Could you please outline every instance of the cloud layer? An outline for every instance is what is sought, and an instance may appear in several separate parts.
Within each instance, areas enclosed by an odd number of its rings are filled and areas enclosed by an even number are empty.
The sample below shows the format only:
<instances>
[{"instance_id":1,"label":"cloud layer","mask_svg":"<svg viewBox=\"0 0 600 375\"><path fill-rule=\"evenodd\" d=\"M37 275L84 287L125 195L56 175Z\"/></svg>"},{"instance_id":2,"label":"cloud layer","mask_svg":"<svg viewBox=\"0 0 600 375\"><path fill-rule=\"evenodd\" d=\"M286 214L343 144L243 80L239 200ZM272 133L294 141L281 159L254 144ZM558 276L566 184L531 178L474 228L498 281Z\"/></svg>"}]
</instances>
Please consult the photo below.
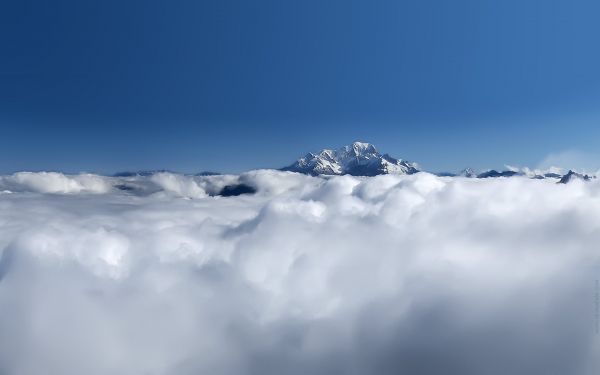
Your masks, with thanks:
<instances>
[{"instance_id":1,"label":"cloud layer","mask_svg":"<svg viewBox=\"0 0 600 375\"><path fill-rule=\"evenodd\" d=\"M0 374L425 374L597 374L600 349L597 322L596 280L600 278L598 243L600 236L600 183L575 181L567 185L525 178L489 179L442 178L431 175L320 178L273 171L254 171L238 176L195 177L164 173L146 177L116 178L88 175L67 176L56 173L20 173L0 178L0 307ZM227 184L243 183L256 188L257 194L226 198L212 196Z\"/></svg>"}]
</instances>

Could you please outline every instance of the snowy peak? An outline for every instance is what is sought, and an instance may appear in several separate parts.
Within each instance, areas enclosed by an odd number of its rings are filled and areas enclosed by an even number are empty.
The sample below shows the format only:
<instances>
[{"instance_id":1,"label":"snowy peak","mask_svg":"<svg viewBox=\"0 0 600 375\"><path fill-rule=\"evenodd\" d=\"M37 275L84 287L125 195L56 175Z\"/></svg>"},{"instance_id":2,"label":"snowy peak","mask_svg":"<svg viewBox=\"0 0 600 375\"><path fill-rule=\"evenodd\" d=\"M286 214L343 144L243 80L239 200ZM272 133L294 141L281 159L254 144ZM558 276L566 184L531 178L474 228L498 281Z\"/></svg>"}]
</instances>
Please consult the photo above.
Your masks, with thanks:
<instances>
[{"instance_id":1,"label":"snowy peak","mask_svg":"<svg viewBox=\"0 0 600 375\"><path fill-rule=\"evenodd\" d=\"M375 146L369 143L361 142L354 142L352 145L348 145L341 148L338 152L343 152L350 156L373 155L377 155L379 154Z\"/></svg>"},{"instance_id":2,"label":"snowy peak","mask_svg":"<svg viewBox=\"0 0 600 375\"><path fill-rule=\"evenodd\" d=\"M280 170L291 171L315 176L322 175L338 175L373 176L387 174L413 174L420 171L417 164L394 158L388 154L381 154L373 144L362 142L355 142L335 150L324 149L317 153L309 153L292 164ZM567 183L577 179L588 181L597 177L571 171L565 174L559 169L554 167L546 170L506 166L506 168L497 170L491 169L480 172L467 168L458 173L437 173L438 176L449 177L459 177L483 179L520 177L543 180L547 179Z\"/></svg>"},{"instance_id":3,"label":"snowy peak","mask_svg":"<svg viewBox=\"0 0 600 375\"><path fill-rule=\"evenodd\" d=\"M341 147L337 150L325 149L316 154L310 153L299 159L289 166L282 169L312 175L339 175L372 176L384 174L410 174L418 172L416 165L402 160L393 158L387 154L382 155L377 150L373 144L362 142L354 142L353 144Z\"/></svg>"},{"instance_id":4,"label":"snowy peak","mask_svg":"<svg viewBox=\"0 0 600 375\"><path fill-rule=\"evenodd\" d=\"M459 172L459 176L470 178L476 177L477 175L475 171L471 168L466 168Z\"/></svg>"}]
</instances>

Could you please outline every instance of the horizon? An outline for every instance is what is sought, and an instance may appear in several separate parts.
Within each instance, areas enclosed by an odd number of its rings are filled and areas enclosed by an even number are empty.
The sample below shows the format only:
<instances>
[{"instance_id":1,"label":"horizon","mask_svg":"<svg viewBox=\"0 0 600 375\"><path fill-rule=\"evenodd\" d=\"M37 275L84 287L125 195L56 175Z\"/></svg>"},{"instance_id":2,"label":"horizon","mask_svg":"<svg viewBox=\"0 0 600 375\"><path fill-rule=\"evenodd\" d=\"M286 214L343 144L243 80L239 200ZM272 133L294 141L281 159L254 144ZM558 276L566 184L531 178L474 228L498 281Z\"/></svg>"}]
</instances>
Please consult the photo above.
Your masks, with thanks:
<instances>
[{"instance_id":1,"label":"horizon","mask_svg":"<svg viewBox=\"0 0 600 375\"><path fill-rule=\"evenodd\" d=\"M356 140L347 144L337 147L328 147L318 150L308 151L300 154L293 162L309 154L318 154L326 150L335 151L360 143L373 146L380 155L387 155L416 165L420 171L436 174L453 173L459 173L465 170L469 169L478 173L495 170L516 171L530 170L535 171L545 171L556 170L595 174L600 170L591 163L595 158L593 154L587 154L570 150L560 153L547 155L542 161L533 166L516 163L512 164L507 163L497 166L478 168L469 165L457 168L442 170L425 169L419 161L406 159L382 150L374 143L362 140ZM190 170L180 170L169 168L154 168L111 170L100 171L96 170L84 170L38 169L20 169L10 170L0 175L6 175L21 172L54 172L66 174L82 174L87 173L108 176L124 173L155 172L167 172L190 175L207 173L216 174L239 174L254 170L282 170L293 163L289 162L278 166L266 167L250 167L244 170L224 171L214 169Z\"/></svg>"},{"instance_id":2,"label":"horizon","mask_svg":"<svg viewBox=\"0 0 600 375\"><path fill-rule=\"evenodd\" d=\"M505 163L501 166L497 166L484 168L477 168L469 165L458 168L443 170L433 170L424 168L418 160L411 160L403 158L380 149L376 144L362 140L356 140L348 144L337 147L329 147L314 151L308 151L301 154L294 161L273 167L257 167L234 171L222 171L213 169L191 170L180 170L165 168L152 168L106 171L82 170L74 171L55 169L35 169L15 170L0 174L12 174L20 172L54 172L68 174L77 174L88 173L106 176L111 176L125 173L166 172L191 175L208 173L215 174L230 174L235 175L250 171L266 169L269 170L280 170L286 168L296 161L308 154L317 154L326 150L335 151L345 147L351 146L357 143L361 143L375 147L376 151L382 155L387 155L413 164L417 166L420 172L426 172L434 174L455 173L459 173L469 169L477 173L496 170L497 171L520 171L527 170L543 172L554 170L560 170L561 172L572 171L582 173L597 174L600 170L600 168L591 167L589 155L577 152L570 151L560 154L549 155L542 161L534 166L519 164L512 164Z\"/></svg>"}]
</instances>

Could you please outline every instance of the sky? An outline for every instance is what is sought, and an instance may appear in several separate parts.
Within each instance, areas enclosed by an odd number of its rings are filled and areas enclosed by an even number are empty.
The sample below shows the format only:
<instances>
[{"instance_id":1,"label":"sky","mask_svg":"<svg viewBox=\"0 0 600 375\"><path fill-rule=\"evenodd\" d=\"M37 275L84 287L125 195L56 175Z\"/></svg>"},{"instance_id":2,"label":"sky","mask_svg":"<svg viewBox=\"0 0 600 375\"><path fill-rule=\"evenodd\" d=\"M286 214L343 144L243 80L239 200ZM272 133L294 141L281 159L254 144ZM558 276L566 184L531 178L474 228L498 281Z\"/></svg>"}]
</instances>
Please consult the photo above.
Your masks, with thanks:
<instances>
[{"instance_id":1,"label":"sky","mask_svg":"<svg viewBox=\"0 0 600 375\"><path fill-rule=\"evenodd\" d=\"M372 142L384 153L414 161L431 171L455 171L468 166L481 169L507 165L536 166L574 154L579 163L600 169L596 140L600 135L600 50L598 46L600 3L592 0L538 1L527 0L387 1L323 0L250 2L241 0L157 1L6 0L0 4L0 174L24 170L88 171L102 173L141 169L167 169L184 172L212 171L231 172L287 165L306 152L338 147L356 140Z\"/></svg>"}]
</instances>

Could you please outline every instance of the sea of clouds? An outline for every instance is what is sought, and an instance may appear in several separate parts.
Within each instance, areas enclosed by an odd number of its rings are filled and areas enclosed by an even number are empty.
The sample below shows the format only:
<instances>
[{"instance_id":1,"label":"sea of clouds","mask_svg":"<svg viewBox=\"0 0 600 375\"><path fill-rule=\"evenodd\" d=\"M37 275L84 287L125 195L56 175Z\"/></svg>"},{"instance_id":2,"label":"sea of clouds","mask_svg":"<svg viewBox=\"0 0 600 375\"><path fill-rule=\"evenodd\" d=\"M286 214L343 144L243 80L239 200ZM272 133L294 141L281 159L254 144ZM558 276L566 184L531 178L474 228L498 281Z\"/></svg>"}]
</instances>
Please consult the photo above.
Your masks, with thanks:
<instances>
[{"instance_id":1,"label":"sea of clouds","mask_svg":"<svg viewBox=\"0 0 600 375\"><path fill-rule=\"evenodd\" d=\"M194 176L160 173L149 176L114 177L23 172L0 177L0 375L209 374L332 374L589 375L600 371L599 305L600 301L600 181L566 183L521 177L490 179L444 178L425 173L406 176L349 177L322 178L260 169L240 175ZM228 197L216 196L224 186L242 183L256 188L256 194Z\"/></svg>"}]
</instances>

